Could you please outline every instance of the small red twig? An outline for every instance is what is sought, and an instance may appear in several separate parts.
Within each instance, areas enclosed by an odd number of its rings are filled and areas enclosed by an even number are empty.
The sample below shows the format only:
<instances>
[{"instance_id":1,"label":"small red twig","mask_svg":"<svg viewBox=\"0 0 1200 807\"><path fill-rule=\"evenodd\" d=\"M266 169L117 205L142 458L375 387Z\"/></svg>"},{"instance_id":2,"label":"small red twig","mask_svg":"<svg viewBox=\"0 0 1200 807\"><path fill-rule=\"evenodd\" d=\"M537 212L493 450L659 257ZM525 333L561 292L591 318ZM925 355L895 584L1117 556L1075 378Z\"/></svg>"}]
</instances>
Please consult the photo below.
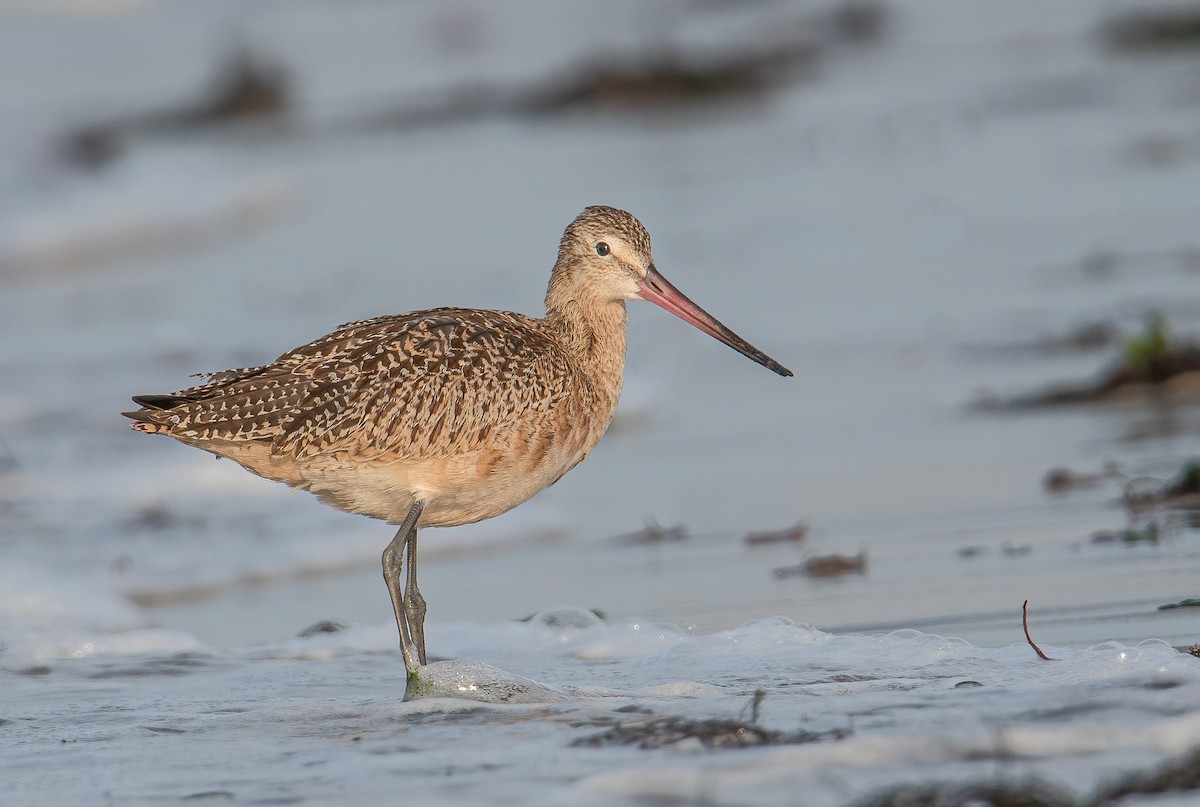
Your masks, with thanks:
<instances>
[{"instance_id":1,"label":"small red twig","mask_svg":"<svg viewBox=\"0 0 1200 807\"><path fill-rule=\"evenodd\" d=\"M1040 659L1048 661L1053 660L1044 653L1032 639L1029 632L1027 612L1028 600L1024 600L1022 614L1022 622L1025 635L1027 641Z\"/></svg>"}]
</instances>

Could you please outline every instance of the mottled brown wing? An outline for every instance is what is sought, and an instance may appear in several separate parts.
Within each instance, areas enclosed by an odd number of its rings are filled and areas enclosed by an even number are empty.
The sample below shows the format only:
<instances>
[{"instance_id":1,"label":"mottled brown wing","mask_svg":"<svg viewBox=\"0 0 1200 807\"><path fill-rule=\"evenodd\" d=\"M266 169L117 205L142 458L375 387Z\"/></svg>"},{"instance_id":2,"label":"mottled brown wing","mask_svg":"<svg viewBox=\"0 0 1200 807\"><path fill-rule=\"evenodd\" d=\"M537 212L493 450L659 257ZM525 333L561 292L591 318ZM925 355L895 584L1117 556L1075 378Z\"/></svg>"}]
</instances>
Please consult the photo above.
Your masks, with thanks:
<instances>
[{"instance_id":1,"label":"mottled brown wing","mask_svg":"<svg viewBox=\"0 0 1200 807\"><path fill-rule=\"evenodd\" d=\"M165 434L191 441L220 440L272 440L280 435L284 426L297 416L296 409L312 392L314 369L323 363L351 353L397 317L380 317L346 324L319 339L282 355L271 364L199 374L208 379L201 384L166 395L140 395L133 398L143 409L123 414L137 421L135 429Z\"/></svg>"},{"instance_id":2,"label":"mottled brown wing","mask_svg":"<svg viewBox=\"0 0 1200 807\"><path fill-rule=\"evenodd\" d=\"M309 378L308 394L294 406L298 417L287 423L275 441L276 451L302 457L348 447L362 457L388 455L403 459L449 456L485 445L498 429L520 420L536 420L569 394L573 376L566 358L535 321L515 313L440 308L387 321L373 321L352 349L324 357L315 367L305 363L296 368Z\"/></svg>"},{"instance_id":3,"label":"mottled brown wing","mask_svg":"<svg viewBox=\"0 0 1200 807\"><path fill-rule=\"evenodd\" d=\"M128 415L141 422L134 426L195 442L210 440L270 440L274 453L305 457L348 447L361 456L392 455L399 458L446 456L484 444L497 428L521 418L534 419L550 410L571 391L572 375L568 361L535 320L514 313L455 309L439 309L349 323L326 336L282 355L270 365L211 373L206 383L167 396L141 396L136 400L146 408Z\"/></svg>"}]
</instances>

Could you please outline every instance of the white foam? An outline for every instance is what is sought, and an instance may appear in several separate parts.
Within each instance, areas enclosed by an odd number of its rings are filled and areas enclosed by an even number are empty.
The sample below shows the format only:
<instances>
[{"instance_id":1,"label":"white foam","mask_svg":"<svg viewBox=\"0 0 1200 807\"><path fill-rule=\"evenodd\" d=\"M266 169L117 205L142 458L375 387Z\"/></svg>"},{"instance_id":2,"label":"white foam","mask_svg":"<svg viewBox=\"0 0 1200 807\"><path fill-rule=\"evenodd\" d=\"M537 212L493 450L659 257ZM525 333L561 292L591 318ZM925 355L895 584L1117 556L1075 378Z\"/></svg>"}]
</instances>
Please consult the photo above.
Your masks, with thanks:
<instances>
[{"instance_id":1,"label":"white foam","mask_svg":"<svg viewBox=\"0 0 1200 807\"><path fill-rule=\"evenodd\" d=\"M114 591L105 589L96 579L76 572L64 573L59 569L41 568L19 560L11 560L0 566L0 668L17 669L60 660L77 659L100 655L121 655L180 652L197 649L201 645L195 638L179 632L154 628L146 614Z\"/></svg>"}]
</instances>

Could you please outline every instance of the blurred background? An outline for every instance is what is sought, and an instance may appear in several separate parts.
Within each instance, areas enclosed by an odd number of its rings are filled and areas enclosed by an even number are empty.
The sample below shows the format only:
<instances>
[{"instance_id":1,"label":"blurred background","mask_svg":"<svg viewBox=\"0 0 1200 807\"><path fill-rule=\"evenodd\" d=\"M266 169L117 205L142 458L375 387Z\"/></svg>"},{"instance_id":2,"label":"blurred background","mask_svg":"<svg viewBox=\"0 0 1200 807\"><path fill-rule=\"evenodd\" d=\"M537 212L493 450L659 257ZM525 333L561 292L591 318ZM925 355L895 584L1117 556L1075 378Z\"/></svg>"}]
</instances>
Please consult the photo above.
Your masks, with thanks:
<instances>
[{"instance_id":1,"label":"blurred background","mask_svg":"<svg viewBox=\"0 0 1200 807\"><path fill-rule=\"evenodd\" d=\"M1019 604L1032 599L1042 640L1068 644L1161 637L1179 645L1196 641L1200 537L1193 514L1200 440L1196 337L1200 308L1200 4L1071 0L1061 2L666 0L654 2L287 0L0 0L0 626L8 663L79 652L97 637L161 624L219 646L280 639L322 619L385 625L392 617L377 563L392 528L339 512L179 444L128 431L129 395L185 388L192 373L263 363L350 320L449 304L537 313L563 227L589 203L631 210L653 233L658 268L696 301L797 373L782 380L651 306L632 305L626 392L611 432L589 460L532 502L493 522L421 534L433 655L442 623L508 621L558 603L665 620L704 632L775 614L837 632L918 628L996 646L1020 641Z\"/></svg>"}]
</instances>

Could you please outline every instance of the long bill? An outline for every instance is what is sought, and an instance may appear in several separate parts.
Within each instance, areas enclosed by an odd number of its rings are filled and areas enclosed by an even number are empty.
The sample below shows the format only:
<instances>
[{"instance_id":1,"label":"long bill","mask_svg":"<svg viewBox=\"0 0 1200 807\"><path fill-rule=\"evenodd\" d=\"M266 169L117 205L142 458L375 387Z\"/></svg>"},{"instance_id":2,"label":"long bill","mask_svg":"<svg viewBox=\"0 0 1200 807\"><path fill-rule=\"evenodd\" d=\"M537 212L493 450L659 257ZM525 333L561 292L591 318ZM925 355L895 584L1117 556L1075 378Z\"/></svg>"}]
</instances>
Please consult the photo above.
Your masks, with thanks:
<instances>
[{"instance_id":1,"label":"long bill","mask_svg":"<svg viewBox=\"0 0 1200 807\"><path fill-rule=\"evenodd\" d=\"M733 332L691 300L663 277L652 265L640 285L639 292L640 297L657 305L724 343L748 358L782 376L791 377L792 372Z\"/></svg>"}]
</instances>

